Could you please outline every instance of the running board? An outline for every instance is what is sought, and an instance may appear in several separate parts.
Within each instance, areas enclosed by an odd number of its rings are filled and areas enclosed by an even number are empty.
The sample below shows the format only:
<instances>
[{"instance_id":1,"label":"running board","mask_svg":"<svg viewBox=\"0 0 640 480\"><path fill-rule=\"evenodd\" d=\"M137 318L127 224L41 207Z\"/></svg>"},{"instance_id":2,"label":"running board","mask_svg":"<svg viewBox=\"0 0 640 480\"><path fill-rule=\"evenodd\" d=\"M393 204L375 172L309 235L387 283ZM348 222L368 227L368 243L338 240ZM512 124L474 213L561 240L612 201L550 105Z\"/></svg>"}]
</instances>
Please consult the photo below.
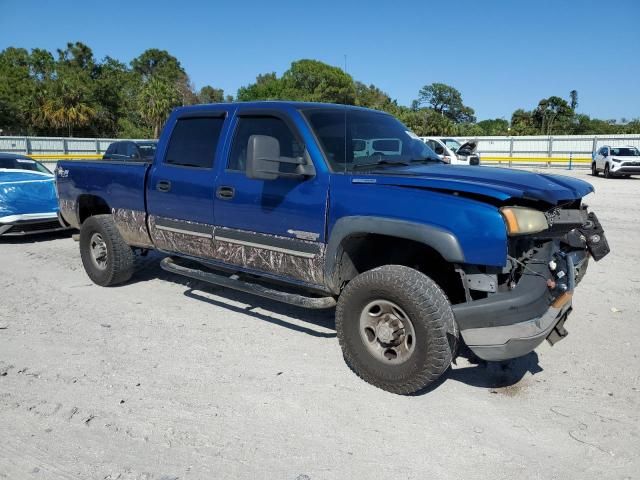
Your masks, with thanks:
<instances>
[{"instance_id":1,"label":"running board","mask_svg":"<svg viewBox=\"0 0 640 480\"><path fill-rule=\"evenodd\" d=\"M265 298L306 308L313 309L325 309L335 307L337 301L332 297L310 297L298 294L285 292L254 283L247 282L239 279L236 275L229 277L200 269L187 267L177 263L175 258L169 257L165 257L160 263L161 268L166 271L198 280L209 283L257 295Z\"/></svg>"}]
</instances>

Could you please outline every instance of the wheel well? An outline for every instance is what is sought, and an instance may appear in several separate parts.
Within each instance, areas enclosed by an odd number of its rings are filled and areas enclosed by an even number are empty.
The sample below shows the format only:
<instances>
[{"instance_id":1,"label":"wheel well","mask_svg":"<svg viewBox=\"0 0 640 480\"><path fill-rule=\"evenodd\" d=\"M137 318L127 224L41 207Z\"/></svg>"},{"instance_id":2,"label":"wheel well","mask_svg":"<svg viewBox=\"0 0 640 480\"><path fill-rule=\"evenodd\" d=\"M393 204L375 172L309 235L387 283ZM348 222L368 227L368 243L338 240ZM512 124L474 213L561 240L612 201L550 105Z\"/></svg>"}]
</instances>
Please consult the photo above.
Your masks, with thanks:
<instances>
[{"instance_id":1,"label":"wheel well","mask_svg":"<svg viewBox=\"0 0 640 480\"><path fill-rule=\"evenodd\" d=\"M80 225L90 216L102 214L111 214L111 210L107 203L100 197L93 195L81 195L78 199L78 218Z\"/></svg>"},{"instance_id":2,"label":"wheel well","mask_svg":"<svg viewBox=\"0 0 640 480\"><path fill-rule=\"evenodd\" d=\"M380 234L357 234L348 237L343 240L338 251L338 261L335 274L336 284L342 286L362 272L384 265L393 264L411 267L427 275L440 286L447 295L452 303L459 303L465 301L465 294L461 279L453 264L445 260L436 250L425 244L416 241Z\"/></svg>"}]
</instances>

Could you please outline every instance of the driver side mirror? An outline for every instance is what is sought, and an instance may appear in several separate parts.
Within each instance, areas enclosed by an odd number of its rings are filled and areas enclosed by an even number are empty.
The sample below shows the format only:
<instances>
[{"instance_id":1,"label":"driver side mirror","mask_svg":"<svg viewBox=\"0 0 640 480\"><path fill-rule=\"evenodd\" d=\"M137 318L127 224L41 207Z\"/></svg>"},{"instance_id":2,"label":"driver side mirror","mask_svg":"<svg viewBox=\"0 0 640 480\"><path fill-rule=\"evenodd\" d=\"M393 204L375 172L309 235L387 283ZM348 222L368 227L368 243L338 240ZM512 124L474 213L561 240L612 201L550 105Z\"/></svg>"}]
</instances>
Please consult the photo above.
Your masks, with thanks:
<instances>
[{"instance_id":1,"label":"driver side mirror","mask_svg":"<svg viewBox=\"0 0 640 480\"><path fill-rule=\"evenodd\" d=\"M280 177L295 177L293 178L315 175L315 169L307 156L294 158L290 157L285 157L280 155L280 144L277 138L265 135L250 135L247 150L247 157L246 174L248 178L267 180L274 180ZM286 171L282 171L281 166L286 165L292 166Z\"/></svg>"}]
</instances>

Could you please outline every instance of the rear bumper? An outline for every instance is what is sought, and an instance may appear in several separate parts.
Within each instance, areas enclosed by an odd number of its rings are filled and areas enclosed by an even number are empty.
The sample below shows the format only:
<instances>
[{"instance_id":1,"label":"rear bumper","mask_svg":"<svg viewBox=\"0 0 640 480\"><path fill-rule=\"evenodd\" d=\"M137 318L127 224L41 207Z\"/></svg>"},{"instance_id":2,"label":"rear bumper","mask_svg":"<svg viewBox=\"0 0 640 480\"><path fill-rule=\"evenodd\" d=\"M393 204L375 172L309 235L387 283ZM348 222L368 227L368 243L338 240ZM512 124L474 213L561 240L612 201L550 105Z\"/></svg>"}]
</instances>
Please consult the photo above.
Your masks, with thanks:
<instances>
[{"instance_id":1,"label":"rear bumper","mask_svg":"<svg viewBox=\"0 0 640 480\"><path fill-rule=\"evenodd\" d=\"M57 212L47 212L43 213L36 213L13 215L0 217L0 236L20 236L32 234L53 232L63 230L70 228L61 218Z\"/></svg>"},{"instance_id":2,"label":"rear bumper","mask_svg":"<svg viewBox=\"0 0 640 480\"><path fill-rule=\"evenodd\" d=\"M539 260L529 264L517 285L513 290L497 293L483 299L455 305L453 309L462 337L469 348L480 358L490 361L505 360L522 356L532 351L545 339L549 339L550 343L554 343L566 335L563 325L571 310L571 299L575 286L581 279L587 268L589 257L586 251L576 250L565 256L566 262L555 273L550 271L548 262L559 251L550 243L539 251L536 256ZM561 269L564 273L566 291L550 288L547 282L557 280L556 273Z\"/></svg>"}]
</instances>

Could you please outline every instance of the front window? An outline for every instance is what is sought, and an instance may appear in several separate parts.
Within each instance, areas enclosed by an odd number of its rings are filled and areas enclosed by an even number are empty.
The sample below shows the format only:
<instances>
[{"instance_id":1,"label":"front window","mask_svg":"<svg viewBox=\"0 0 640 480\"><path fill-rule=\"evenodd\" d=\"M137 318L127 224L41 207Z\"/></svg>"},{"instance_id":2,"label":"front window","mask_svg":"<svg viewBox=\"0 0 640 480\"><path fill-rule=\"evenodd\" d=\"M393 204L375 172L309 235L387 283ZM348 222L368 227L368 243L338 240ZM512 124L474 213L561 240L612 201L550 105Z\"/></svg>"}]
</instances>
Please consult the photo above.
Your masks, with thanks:
<instances>
[{"instance_id":1,"label":"front window","mask_svg":"<svg viewBox=\"0 0 640 480\"><path fill-rule=\"evenodd\" d=\"M621 147L619 148L611 148L611 156L640 156L640 152L637 148L633 147Z\"/></svg>"},{"instance_id":2,"label":"front window","mask_svg":"<svg viewBox=\"0 0 640 480\"><path fill-rule=\"evenodd\" d=\"M405 166L420 163L442 163L435 153L418 137L394 117L388 114L345 107L346 108L315 108L302 111L319 141L332 170L339 172Z\"/></svg>"},{"instance_id":3,"label":"front window","mask_svg":"<svg viewBox=\"0 0 640 480\"><path fill-rule=\"evenodd\" d=\"M451 150L455 153L457 153L457 152L461 146L461 143L454 139L448 138L444 139L442 139L443 143Z\"/></svg>"}]
</instances>

